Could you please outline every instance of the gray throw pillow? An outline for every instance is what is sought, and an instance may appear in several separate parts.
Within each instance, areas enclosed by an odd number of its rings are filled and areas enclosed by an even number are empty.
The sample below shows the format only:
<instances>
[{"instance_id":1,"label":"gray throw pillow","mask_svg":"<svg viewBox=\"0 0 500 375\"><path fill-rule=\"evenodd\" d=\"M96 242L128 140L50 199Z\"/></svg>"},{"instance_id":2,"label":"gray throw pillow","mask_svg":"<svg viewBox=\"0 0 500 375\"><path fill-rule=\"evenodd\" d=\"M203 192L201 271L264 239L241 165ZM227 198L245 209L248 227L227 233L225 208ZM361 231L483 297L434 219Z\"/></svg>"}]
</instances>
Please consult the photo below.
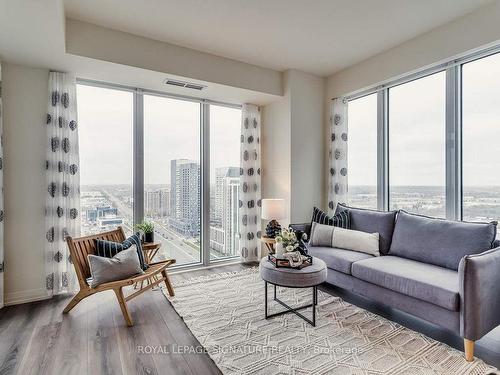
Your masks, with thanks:
<instances>
[{"instance_id":1,"label":"gray throw pillow","mask_svg":"<svg viewBox=\"0 0 500 375\"><path fill-rule=\"evenodd\" d=\"M379 249L381 254L388 254L393 236L393 234L397 212L398 211L387 211L389 212L350 207L339 203L336 209L336 214L343 211L348 210L350 213L350 219L351 225L349 229L370 233L379 233Z\"/></svg>"},{"instance_id":2,"label":"gray throw pillow","mask_svg":"<svg viewBox=\"0 0 500 375\"><path fill-rule=\"evenodd\" d=\"M98 256L96 255L88 255L89 265L92 277L90 284L91 287L94 288L103 283L125 279L132 276L145 273L141 268L135 244L128 249L121 251L112 258Z\"/></svg>"}]
</instances>

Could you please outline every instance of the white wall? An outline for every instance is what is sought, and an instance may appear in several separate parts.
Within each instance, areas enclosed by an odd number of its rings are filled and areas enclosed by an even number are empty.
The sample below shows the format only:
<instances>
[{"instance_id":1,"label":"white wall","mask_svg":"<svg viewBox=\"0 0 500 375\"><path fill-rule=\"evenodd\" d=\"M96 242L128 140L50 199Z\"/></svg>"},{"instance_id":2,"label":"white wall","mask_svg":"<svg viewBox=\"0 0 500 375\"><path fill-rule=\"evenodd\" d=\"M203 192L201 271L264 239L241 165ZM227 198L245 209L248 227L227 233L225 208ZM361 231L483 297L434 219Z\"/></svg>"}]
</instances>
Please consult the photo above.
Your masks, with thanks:
<instances>
[{"instance_id":1,"label":"white wall","mask_svg":"<svg viewBox=\"0 0 500 375\"><path fill-rule=\"evenodd\" d=\"M66 52L72 54L155 71L246 89L274 95L282 95L282 72L246 63L151 39L94 25L84 22L68 19L66 23Z\"/></svg>"},{"instance_id":2,"label":"white wall","mask_svg":"<svg viewBox=\"0 0 500 375\"><path fill-rule=\"evenodd\" d=\"M262 134L263 198L282 198L286 200L287 212L287 218L279 221L283 224L302 222L310 220L313 205L322 206L323 202L322 187L324 183L323 148L323 105L325 82L324 78L294 70L289 70L284 73L284 97L280 100L263 107Z\"/></svg>"},{"instance_id":3,"label":"white wall","mask_svg":"<svg viewBox=\"0 0 500 375\"><path fill-rule=\"evenodd\" d=\"M261 148L262 157L261 162L262 166L262 198L276 198L285 199L287 210L287 216L284 220L279 220L282 224L286 224L290 223L291 179L291 100L288 85L287 73L285 73L285 93L283 98L261 108L261 137L262 141Z\"/></svg>"},{"instance_id":4,"label":"white wall","mask_svg":"<svg viewBox=\"0 0 500 375\"><path fill-rule=\"evenodd\" d=\"M46 193L44 162L46 155L46 136L44 122L46 115L48 80L48 70L30 68L6 63L2 63L2 94L4 106L3 120L4 128L4 164L5 239L5 304L14 304L46 297L44 270L44 248L45 244L44 215L44 204Z\"/></svg>"},{"instance_id":5,"label":"white wall","mask_svg":"<svg viewBox=\"0 0 500 375\"><path fill-rule=\"evenodd\" d=\"M289 81L291 96L291 206L290 219L292 223L302 223L310 220L313 206L322 207L326 201L323 196L324 174L324 156L323 125L324 121L323 110L323 103L325 84L325 79L314 75L294 70L289 72Z\"/></svg>"}]
</instances>

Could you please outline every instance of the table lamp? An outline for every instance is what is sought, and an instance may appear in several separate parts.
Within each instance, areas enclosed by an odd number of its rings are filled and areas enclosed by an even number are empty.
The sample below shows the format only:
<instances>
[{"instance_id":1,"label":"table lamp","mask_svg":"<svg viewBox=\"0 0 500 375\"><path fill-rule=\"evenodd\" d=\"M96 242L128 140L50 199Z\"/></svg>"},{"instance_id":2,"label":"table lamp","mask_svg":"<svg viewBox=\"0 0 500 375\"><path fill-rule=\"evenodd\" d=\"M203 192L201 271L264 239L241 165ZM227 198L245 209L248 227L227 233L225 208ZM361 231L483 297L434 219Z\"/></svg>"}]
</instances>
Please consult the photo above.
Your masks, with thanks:
<instances>
[{"instance_id":1,"label":"table lamp","mask_svg":"<svg viewBox=\"0 0 500 375\"><path fill-rule=\"evenodd\" d=\"M261 216L262 219L270 220L266 227L266 236L270 238L275 238L279 234L281 230L281 226L277 220L285 218L285 203L284 199L262 199Z\"/></svg>"}]
</instances>

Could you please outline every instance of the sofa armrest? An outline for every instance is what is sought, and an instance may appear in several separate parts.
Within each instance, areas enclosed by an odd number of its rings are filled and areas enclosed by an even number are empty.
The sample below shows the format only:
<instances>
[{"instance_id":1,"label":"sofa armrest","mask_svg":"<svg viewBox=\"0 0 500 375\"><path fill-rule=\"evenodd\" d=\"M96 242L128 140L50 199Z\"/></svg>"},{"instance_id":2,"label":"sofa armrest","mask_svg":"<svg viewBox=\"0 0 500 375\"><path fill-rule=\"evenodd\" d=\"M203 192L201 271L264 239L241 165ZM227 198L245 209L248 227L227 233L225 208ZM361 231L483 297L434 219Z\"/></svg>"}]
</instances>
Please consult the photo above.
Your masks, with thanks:
<instances>
[{"instance_id":1,"label":"sofa armrest","mask_svg":"<svg viewBox=\"0 0 500 375\"><path fill-rule=\"evenodd\" d=\"M462 337L471 340L477 340L500 324L500 246L482 253L473 255L465 256L461 261L459 265L460 316L460 332Z\"/></svg>"},{"instance_id":2,"label":"sofa armrest","mask_svg":"<svg viewBox=\"0 0 500 375\"><path fill-rule=\"evenodd\" d=\"M302 232L307 234L308 237L310 234L311 227L311 223L298 223L296 224L290 224L289 227L296 231Z\"/></svg>"}]
</instances>

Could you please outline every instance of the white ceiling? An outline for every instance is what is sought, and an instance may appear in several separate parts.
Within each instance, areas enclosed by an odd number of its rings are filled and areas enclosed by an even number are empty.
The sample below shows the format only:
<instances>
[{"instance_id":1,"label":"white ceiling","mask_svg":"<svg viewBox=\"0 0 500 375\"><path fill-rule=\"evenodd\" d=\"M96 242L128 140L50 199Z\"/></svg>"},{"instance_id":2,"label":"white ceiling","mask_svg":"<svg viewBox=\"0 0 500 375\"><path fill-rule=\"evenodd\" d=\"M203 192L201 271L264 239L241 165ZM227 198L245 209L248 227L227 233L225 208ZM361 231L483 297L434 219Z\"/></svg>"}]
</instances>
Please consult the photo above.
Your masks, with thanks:
<instances>
[{"instance_id":1,"label":"white ceiling","mask_svg":"<svg viewBox=\"0 0 500 375\"><path fill-rule=\"evenodd\" d=\"M329 75L333 73L460 17L492 1L488 0L281 0L151 0L144 1L130 0L64 0L66 17L88 22L102 26L214 54L273 69L282 70L292 68L320 75Z\"/></svg>"},{"instance_id":2,"label":"white ceiling","mask_svg":"<svg viewBox=\"0 0 500 375\"><path fill-rule=\"evenodd\" d=\"M65 16L62 0L0 0L0 61L19 64L35 68L39 68L73 72L80 78L120 84L182 95L188 95L234 103L254 103L260 105L265 105L277 99L277 96L214 83L201 81L189 78L190 82L209 85L206 89L200 92L187 89L163 85L165 78L176 78L184 81L186 77L176 77L175 75L74 55L66 53L65 44Z\"/></svg>"}]
</instances>

